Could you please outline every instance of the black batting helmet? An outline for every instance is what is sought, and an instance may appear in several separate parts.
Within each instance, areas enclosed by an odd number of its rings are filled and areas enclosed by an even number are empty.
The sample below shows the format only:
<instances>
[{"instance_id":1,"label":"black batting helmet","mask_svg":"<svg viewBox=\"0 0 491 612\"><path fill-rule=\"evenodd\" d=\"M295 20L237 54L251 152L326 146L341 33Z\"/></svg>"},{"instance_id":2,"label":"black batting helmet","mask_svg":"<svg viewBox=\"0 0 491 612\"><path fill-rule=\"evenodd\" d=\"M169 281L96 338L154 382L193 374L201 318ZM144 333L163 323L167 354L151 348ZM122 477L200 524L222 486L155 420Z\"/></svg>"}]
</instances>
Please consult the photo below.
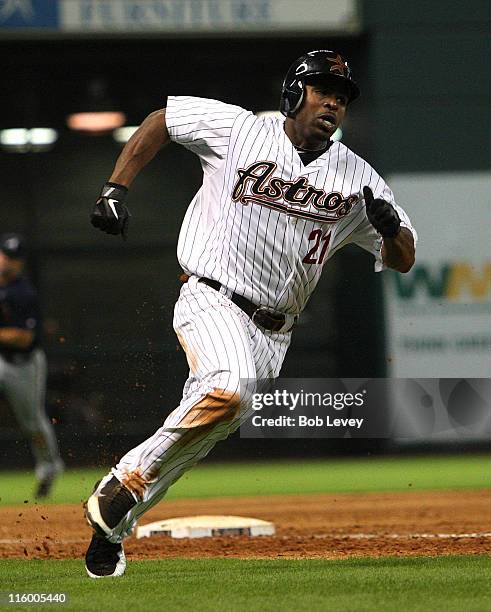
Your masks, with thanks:
<instances>
[{"instance_id":1,"label":"black batting helmet","mask_svg":"<svg viewBox=\"0 0 491 612\"><path fill-rule=\"evenodd\" d=\"M359 89L352 77L351 69L346 60L336 52L329 50L313 50L295 60L289 69L283 82L281 95L280 110L285 116L293 116L302 104L304 93L305 79L310 76L322 75L337 80L341 80L347 85L349 93L349 103L360 95Z\"/></svg>"}]
</instances>

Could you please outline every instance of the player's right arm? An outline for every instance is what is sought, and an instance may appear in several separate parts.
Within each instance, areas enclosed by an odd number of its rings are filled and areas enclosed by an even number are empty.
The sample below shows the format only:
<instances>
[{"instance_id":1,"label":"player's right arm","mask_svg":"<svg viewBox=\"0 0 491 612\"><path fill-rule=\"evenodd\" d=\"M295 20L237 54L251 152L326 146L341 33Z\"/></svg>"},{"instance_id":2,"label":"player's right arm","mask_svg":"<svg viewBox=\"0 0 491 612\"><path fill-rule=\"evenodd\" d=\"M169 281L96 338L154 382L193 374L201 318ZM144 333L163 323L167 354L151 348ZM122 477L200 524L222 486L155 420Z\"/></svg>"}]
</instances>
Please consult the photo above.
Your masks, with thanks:
<instances>
[{"instance_id":1,"label":"player's right arm","mask_svg":"<svg viewBox=\"0 0 491 612\"><path fill-rule=\"evenodd\" d=\"M165 120L165 108L154 112L147 116L141 125L128 141L117 160L114 170L109 179L109 182L118 184L128 188L139 173L154 157L160 149L170 142L170 139Z\"/></svg>"},{"instance_id":2,"label":"player's right arm","mask_svg":"<svg viewBox=\"0 0 491 612\"><path fill-rule=\"evenodd\" d=\"M34 339L34 332L31 330L15 327L2 327L0 330L0 344L9 348L25 350L29 348L32 344Z\"/></svg>"},{"instance_id":3,"label":"player's right arm","mask_svg":"<svg viewBox=\"0 0 491 612\"><path fill-rule=\"evenodd\" d=\"M21 283L17 286L15 295L10 295L9 299L0 302L0 348L5 347L9 349L20 350L29 350L35 341L39 324L39 307L37 294L27 288L25 283Z\"/></svg>"},{"instance_id":4,"label":"player's right arm","mask_svg":"<svg viewBox=\"0 0 491 612\"><path fill-rule=\"evenodd\" d=\"M91 221L94 226L110 234L122 234L125 239L128 224L129 214L125 204L128 188L139 173L163 146L172 140L190 150L199 157L205 174L214 172L223 161L227 153L232 129L238 117L242 115L244 121L253 114L240 107L209 99L186 96L168 96L166 109L152 112L146 119L125 146L117 161L109 180L104 186L91 215Z\"/></svg>"},{"instance_id":5,"label":"player's right arm","mask_svg":"<svg viewBox=\"0 0 491 612\"><path fill-rule=\"evenodd\" d=\"M117 160L113 171L107 183L105 183L91 215L91 224L107 233L116 235L121 234L126 239L129 217L129 212L126 206L125 202L129 186L141 171L170 140L165 119L165 108L151 113L127 142Z\"/></svg>"}]
</instances>

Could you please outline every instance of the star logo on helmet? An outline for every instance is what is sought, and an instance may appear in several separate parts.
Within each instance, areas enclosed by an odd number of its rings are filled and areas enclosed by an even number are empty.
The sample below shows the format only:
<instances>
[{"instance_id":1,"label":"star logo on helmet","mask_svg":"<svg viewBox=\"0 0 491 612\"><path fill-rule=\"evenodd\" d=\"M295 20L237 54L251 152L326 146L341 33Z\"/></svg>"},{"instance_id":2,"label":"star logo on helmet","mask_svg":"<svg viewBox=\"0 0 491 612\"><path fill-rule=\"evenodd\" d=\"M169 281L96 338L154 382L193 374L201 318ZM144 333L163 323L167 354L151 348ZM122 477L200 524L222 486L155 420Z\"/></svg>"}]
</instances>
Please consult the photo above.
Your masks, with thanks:
<instances>
[{"instance_id":1,"label":"star logo on helmet","mask_svg":"<svg viewBox=\"0 0 491 612\"><path fill-rule=\"evenodd\" d=\"M342 57L338 53L335 58L326 58L331 64L330 68L330 72L336 73L336 72L345 77L346 70L347 72L347 67L346 63Z\"/></svg>"}]
</instances>

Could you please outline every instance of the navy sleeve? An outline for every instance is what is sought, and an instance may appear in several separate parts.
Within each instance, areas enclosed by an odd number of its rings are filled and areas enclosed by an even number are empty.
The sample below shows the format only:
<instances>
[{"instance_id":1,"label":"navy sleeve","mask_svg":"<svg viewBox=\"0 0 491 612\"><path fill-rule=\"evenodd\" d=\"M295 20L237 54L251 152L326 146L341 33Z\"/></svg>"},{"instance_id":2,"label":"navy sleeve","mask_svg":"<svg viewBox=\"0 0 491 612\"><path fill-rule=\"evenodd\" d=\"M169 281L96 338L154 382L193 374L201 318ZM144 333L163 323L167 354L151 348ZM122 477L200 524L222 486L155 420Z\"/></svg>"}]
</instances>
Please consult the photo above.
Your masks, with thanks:
<instances>
[{"instance_id":1,"label":"navy sleeve","mask_svg":"<svg viewBox=\"0 0 491 612\"><path fill-rule=\"evenodd\" d=\"M14 319L16 323L15 326L37 332L40 325L40 321L38 300L35 293L26 294L22 302L20 302L15 310Z\"/></svg>"},{"instance_id":2,"label":"navy sleeve","mask_svg":"<svg viewBox=\"0 0 491 612\"><path fill-rule=\"evenodd\" d=\"M4 327L16 327L33 331L37 334L41 325L39 303L37 294L33 288L26 282L17 282L10 285L1 303L1 307L2 315L0 321L0 325Z\"/></svg>"}]
</instances>

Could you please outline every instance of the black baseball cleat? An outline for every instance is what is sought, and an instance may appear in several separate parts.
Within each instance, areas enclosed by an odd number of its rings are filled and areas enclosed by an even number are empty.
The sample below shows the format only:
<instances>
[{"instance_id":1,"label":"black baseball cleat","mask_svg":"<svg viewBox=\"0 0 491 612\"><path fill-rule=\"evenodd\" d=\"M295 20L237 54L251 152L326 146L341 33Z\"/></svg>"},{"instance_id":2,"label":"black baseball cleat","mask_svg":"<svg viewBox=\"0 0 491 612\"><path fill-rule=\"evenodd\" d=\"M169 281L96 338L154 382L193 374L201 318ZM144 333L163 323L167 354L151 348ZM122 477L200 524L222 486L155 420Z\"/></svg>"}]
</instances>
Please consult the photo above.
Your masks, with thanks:
<instances>
[{"instance_id":1,"label":"black baseball cleat","mask_svg":"<svg viewBox=\"0 0 491 612\"><path fill-rule=\"evenodd\" d=\"M92 578L116 577L124 574L126 567L126 560L122 544L115 544L110 542L104 537L94 533L91 541L85 556L85 566L88 576Z\"/></svg>"},{"instance_id":2,"label":"black baseball cleat","mask_svg":"<svg viewBox=\"0 0 491 612\"><path fill-rule=\"evenodd\" d=\"M85 509L85 515L89 524L96 532L100 536L106 537L111 534L112 530L116 527L137 502L132 493L114 476L108 476L97 484L93 493L86 502Z\"/></svg>"},{"instance_id":3,"label":"black baseball cleat","mask_svg":"<svg viewBox=\"0 0 491 612\"><path fill-rule=\"evenodd\" d=\"M45 477L38 481L37 486L35 493L35 499L42 499L47 497L50 495L53 485L55 477L54 475L50 475Z\"/></svg>"},{"instance_id":4,"label":"black baseball cleat","mask_svg":"<svg viewBox=\"0 0 491 612\"><path fill-rule=\"evenodd\" d=\"M43 474L38 480L36 489L35 494L35 499L41 499L45 498L49 496L52 490L54 482L58 475L62 472L64 468L64 464L61 460L57 460L46 469L43 469Z\"/></svg>"}]
</instances>

